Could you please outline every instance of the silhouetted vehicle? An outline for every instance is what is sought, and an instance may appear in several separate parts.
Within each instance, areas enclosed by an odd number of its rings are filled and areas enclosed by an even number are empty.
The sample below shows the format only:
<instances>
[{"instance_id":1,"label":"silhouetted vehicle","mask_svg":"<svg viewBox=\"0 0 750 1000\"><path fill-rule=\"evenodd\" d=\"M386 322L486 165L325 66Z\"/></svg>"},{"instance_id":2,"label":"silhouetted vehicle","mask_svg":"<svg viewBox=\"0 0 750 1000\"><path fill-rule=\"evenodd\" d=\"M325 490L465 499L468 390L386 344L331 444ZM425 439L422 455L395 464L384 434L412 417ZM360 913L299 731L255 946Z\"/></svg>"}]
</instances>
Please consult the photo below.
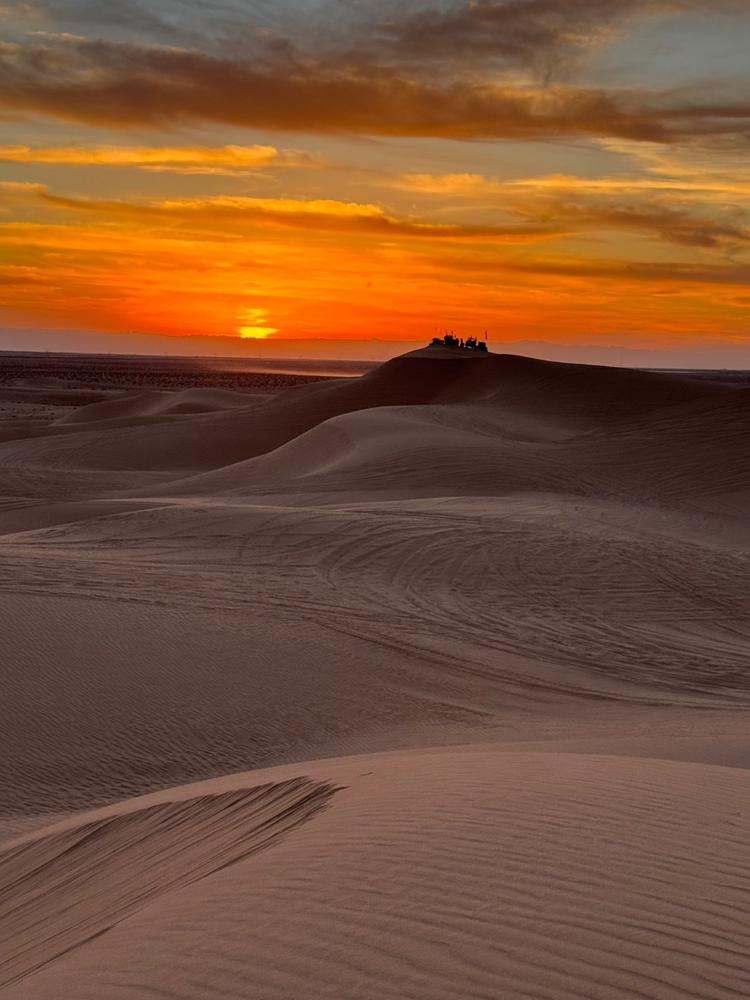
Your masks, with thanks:
<instances>
[{"instance_id":1,"label":"silhouetted vehicle","mask_svg":"<svg viewBox=\"0 0 750 1000\"><path fill-rule=\"evenodd\" d=\"M488 353L488 348L486 341L479 340L476 336L472 336L465 339L457 337L451 332L446 332L442 337L434 336L431 341L431 346L445 346L478 351Z\"/></svg>"}]
</instances>

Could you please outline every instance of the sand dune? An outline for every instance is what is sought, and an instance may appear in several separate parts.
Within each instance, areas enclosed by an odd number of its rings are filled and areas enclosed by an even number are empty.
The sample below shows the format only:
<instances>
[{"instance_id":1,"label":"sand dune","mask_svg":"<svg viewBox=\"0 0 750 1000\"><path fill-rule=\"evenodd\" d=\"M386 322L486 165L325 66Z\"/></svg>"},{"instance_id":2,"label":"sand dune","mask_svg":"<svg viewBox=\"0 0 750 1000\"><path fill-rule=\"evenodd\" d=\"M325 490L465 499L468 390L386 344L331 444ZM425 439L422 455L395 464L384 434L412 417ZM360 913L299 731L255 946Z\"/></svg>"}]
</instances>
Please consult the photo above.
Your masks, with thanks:
<instances>
[{"instance_id":1,"label":"sand dune","mask_svg":"<svg viewBox=\"0 0 750 1000\"><path fill-rule=\"evenodd\" d=\"M16 468L27 462L32 468L72 467L78 470L199 470L219 468L272 451L332 417L383 406L464 403L498 405L515 413L517 419L552 422L558 433L571 435L598 426L603 421L670 409L697 399L715 400L734 391L716 383L615 369L588 369L508 356L433 357L429 349L389 361L362 378L325 381L292 389L257 405L197 414L187 430L182 421L159 421L153 425L84 430L69 437L63 445L53 438L38 440L34 449L15 442L0 448L0 463L9 462ZM142 408L161 405L161 401L141 394L128 400L97 404L77 416L79 422L86 420L86 412L119 414L118 407L133 407L133 420L149 415Z\"/></svg>"},{"instance_id":2,"label":"sand dune","mask_svg":"<svg viewBox=\"0 0 750 1000\"><path fill-rule=\"evenodd\" d=\"M514 409L510 404L390 407L373 408L330 418L266 455L171 484L170 489L184 496L305 494L355 497L390 496L506 496L510 494L546 493L672 505L688 501L693 508L705 498L716 498L746 490L750 481L750 389L738 389L679 405L670 405L653 416L640 415L573 436L547 415L533 416L529 409Z\"/></svg>"},{"instance_id":3,"label":"sand dune","mask_svg":"<svg viewBox=\"0 0 750 1000\"><path fill-rule=\"evenodd\" d=\"M43 955L37 936L55 934L47 949L66 949L56 962L4 991L7 997L112 996L459 998L740 997L750 988L750 932L747 891L747 847L740 806L750 790L747 771L631 758L477 750L368 756L307 764L312 781L291 781L289 769L190 788L125 806L6 850L5 865L31 869L44 894L24 893L11 931ZM257 828L256 801L276 823L286 798L297 803L284 818L284 836ZM259 778L276 782L245 793L225 790ZM262 854L254 853L258 835L276 839ZM110 930L85 943L84 935L104 926ZM77 866L65 857L76 846ZM341 788L332 799L327 782Z\"/></svg>"},{"instance_id":4,"label":"sand dune","mask_svg":"<svg viewBox=\"0 0 750 1000\"><path fill-rule=\"evenodd\" d=\"M8 997L509 997L513 998L740 997L750 993L749 845L743 828L750 762L750 388L711 380L429 349L390 361L364 376L303 384L272 396L199 387L129 392L11 420L0 448L0 751L6 764L0 777L0 968Z\"/></svg>"},{"instance_id":5,"label":"sand dune","mask_svg":"<svg viewBox=\"0 0 750 1000\"><path fill-rule=\"evenodd\" d=\"M94 403L74 410L60 419L57 425L98 423L131 417L138 417L168 414L191 414L241 408L264 397L260 394L240 393L229 390L202 387L173 392L155 390L125 394L116 398Z\"/></svg>"}]
</instances>

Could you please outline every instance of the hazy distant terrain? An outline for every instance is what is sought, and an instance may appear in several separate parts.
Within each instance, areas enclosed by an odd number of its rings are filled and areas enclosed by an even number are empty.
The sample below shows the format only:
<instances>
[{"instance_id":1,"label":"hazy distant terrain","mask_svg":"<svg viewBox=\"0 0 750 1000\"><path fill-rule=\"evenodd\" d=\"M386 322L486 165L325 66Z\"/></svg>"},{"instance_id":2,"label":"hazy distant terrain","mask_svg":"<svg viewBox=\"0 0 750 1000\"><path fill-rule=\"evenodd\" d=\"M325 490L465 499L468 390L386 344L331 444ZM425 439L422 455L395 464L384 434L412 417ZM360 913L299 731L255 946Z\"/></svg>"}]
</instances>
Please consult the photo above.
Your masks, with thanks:
<instances>
[{"instance_id":1,"label":"hazy distant terrain","mask_svg":"<svg viewBox=\"0 0 750 1000\"><path fill-rule=\"evenodd\" d=\"M373 369L377 364L365 362L319 361L307 359L230 359L167 357L142 357L131 355L87 355L73 354L0 352L0 385L12 387L21 384L28 388L44 389L54 384L49 380L59 380L69 388L94 387L102 389L132 389L145 386L164 389L175 389L205 386L238 389L263 387L272 390L323 377L344 377L362 374Z\"/></svg>"},{"instance_id":2,"label":"hazy distant terrain","mask_svg":"<svg viewBox=\"0 0 750 1000\"><path fill-rule=\"evenodd\" d=\"M0 993L10 998L207 997L538 998L737 998L750 993L750 847L746 825L750 775L750 375L730 372L652 372L582 366L436 347L354 371L350 363L235 363L190 359L10 355L0 356L0 659L2 666L0 812Z\"/></svg>"}]
</instances>

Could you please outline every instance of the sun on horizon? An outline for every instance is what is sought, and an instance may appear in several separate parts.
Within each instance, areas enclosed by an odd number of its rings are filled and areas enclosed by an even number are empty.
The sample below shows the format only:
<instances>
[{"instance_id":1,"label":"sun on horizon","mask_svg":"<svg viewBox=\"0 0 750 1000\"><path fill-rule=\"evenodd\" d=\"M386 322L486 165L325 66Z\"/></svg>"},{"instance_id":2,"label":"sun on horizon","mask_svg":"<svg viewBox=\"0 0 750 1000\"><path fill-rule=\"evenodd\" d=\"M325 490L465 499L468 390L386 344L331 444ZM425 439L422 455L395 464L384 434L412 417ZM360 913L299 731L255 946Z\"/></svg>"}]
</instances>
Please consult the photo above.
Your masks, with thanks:
<instances>
[{"instance_id":1,"label":"sun on horizon","mask_svg":"<svg viewBox=\"0 0 750 1000\"><path fill-rule=\"evenodd\" d=\"M247 308L240 314L240 325L237 331L241 339L256 339L263 340L274 334L279 332L277 328L269 325L267 325L269 313L266 309L256 307L254 308Z\"/></svg>"}]
</instances>

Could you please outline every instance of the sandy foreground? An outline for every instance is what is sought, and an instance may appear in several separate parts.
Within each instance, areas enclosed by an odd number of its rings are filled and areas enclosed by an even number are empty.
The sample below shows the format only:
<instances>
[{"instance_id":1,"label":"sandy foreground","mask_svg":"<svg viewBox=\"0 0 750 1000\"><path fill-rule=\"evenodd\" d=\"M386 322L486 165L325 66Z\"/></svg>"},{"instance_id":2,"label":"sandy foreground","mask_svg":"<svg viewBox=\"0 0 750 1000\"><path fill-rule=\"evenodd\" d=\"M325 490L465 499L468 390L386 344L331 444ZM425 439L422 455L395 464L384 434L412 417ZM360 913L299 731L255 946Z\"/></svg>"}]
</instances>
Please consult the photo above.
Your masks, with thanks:
<instances>
[{"instance_id":1,"label":"sandy foreground","mask_svg":"<svg viewBox=\"0 0 750 1000\"><path fill-rule=\"evenodd\" d=\"M742 998L750 995L750 390L746 382L566 365L429 348L394 360L360 377L232 390L224 384L134 388L69 378L6 380L0 387L0 994L4 998L420 998Z\"/></svg>"}]
</instances>

